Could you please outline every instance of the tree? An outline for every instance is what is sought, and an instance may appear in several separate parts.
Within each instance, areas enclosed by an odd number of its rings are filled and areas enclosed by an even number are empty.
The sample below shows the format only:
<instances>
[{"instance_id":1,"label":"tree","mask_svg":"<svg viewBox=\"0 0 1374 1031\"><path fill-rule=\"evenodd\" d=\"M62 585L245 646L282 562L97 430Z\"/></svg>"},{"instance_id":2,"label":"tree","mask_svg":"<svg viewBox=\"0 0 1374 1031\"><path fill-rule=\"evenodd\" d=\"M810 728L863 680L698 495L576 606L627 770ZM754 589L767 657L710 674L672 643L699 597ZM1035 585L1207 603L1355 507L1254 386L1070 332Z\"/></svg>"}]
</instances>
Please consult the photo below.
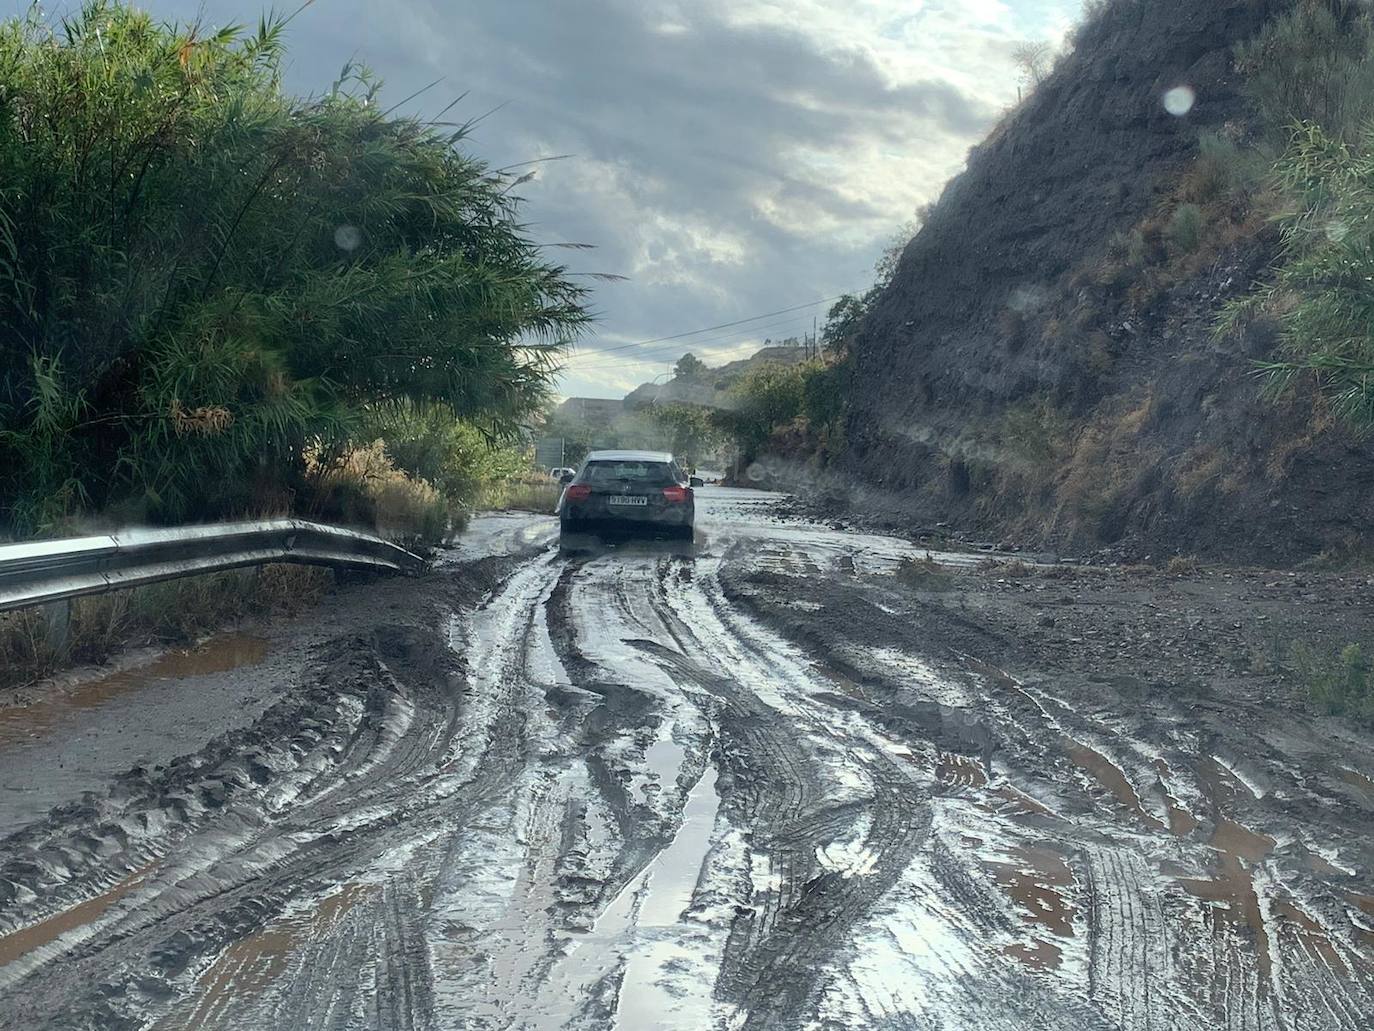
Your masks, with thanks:
<instances>
[{"instance_id":1,"label":"tree","mask_svg":"<svg viewBox=\"0 0 1374 1031\"><path fill-rule=\"evenodd\" d=\"M920 231L928 219L934 205L928 203L919 207L912 217L897 228L885 246L874 266L877 287L882 288L889 284L894 276L902 255L907 247Z\"/></svg>"},{"instance_id":2,"label":"tree","mask_svg":"<svg viewBox=\"0 0 1374 1031\"><path fill-rule=\"evenodd\" d=\"M858 330L867 309L866 301L848 293L833 305L821 330L821 338L826 350L832 353L842 353L848 350L848 342Z\"/></svg>"},{"instance_id":3,"label":"tree","mask_svg":"<svg viewBox=\"0 0 1374 1031\"><path fill-rule=\"evenodd\" d=\"M745 460L755 458L762 450L775 430L794 421L803 414L805 371L804 366L767 363L750 370L729 391L733 407L721 414L721 423L735 439Z\"/></svg>"},{"instance_id":4,"label":"tree","mask_svg":"<svg viewBox=\"0 0 1374 1031\"><path fill-rule=\"evenodd\" d=\"M162 24L114 0L93 0L54 30L37 11L0 24L0 460L0 528L27 534L77 512L120 506L138 517L177 521L248 510L265 483L276 497L301 491L309 456L339 454L358 442L369 406L401 402L445 408L491 439L511 436L544 399L567 342L588 323L584 292L531 241L519 218L513 178L462 152L466 131L389 115L377 101L378 83L363 69L349 65L329 94L306 101L281 90L284 19L268 16L255 32Z\"/></svg>"},{"instance_id":5,"label":"tree","mask_svg":"<svg viewBox=\"0 0 1374 1031\"><path fill-rule=\"evenodd\" d=\"M1011 54L1013 62L1020 71L1025 85L1031 88L1039 86L1049 74L1054 48L1046 41L1026 41L1013 47Z\"/></svg>"},{"instance_id":6,"label":"tree","mask_svg":"<svg viewBox=\"0 0 1374 1031\"><path fill-rule=\"evenodd\" d=\"M666 445L673 454L687 460L694 465L718 451L724 440L724 435L709 408L694 404L676 402L655 406L648 410L651 417L667 435Z\"/></svg>"},{"instance_id":7,"label":"tree","mask_svg":"<svg viewBox=\"0 0 1374 1031\"><path fill-rule=\"evenodd\" d=\"M680 358L674 368L674 378L685 383L695 383L703 380L710 371L707 365L690 352Z\"/></svg>"}]
</instances>

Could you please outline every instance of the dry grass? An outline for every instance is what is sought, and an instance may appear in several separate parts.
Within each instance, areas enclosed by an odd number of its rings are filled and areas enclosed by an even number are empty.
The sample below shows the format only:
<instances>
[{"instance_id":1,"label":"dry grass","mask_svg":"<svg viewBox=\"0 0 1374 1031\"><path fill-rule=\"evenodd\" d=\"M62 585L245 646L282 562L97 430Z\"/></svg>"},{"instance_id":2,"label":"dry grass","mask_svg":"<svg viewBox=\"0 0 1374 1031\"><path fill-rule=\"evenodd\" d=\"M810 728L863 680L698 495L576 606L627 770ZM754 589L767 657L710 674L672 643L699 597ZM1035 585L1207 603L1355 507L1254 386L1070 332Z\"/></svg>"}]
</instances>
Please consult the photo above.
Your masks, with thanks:
<instances>
[{"instance_id":1,"label":"dry grass","mask_svg":"<svg viewBox=\"0 0 1374 1031\"><path fill-rule=\"evenodd\" d=\"M315 514L333 518L355 526L364 526L381 536L413 545L433 545L447 538L455 524L455 515L449 504L431 484L408 475L395 467L386 453L384 441L378 440L367 447L354 449L328 464L313 459L309 473L316 495Z\"/></svg>"},{"instance_id":2,"label":"dry grass","mask_svg":"<svg viewBox=\"0 0 1374 1031\"><path fill-rule=\"evenodd\" d=\"M923 559L917 559L909 557L900 560L896 575L901 582L918 590L932 592L940 592L952 590L956 585L955 577L936 562L928 553Z\"/></svg>"},{"instance_id":3,"label":"dry grass","mask_svg":"<svg viewBox=\"0 0 1374 1031\"><path fill-rule=\"evenodd\" d=\"M0 687L33 681L67 665L101 663L122 649L137 645L182 643L250 617L291 616L317 603L334 582L333 573L326 568L282 564L203 575L73 600L66 644L61 648L50 638L48 617L41 608L0 614Z\"/></svg>"},{"instance_id":4,"label":"dry grass","mask_svg":"<svg viewBox=\"0 0 1374 1031\"><path fill-rule=\"evenodd\" d=\"M986 572L993 573L1005 578L1014 579L1025 579L1037 575L1038 571L1036 567L1020 559L1001 560L1001 559L990 558L980 564L980 569Z\"/></svg>"},{"instance_id":5,"label":"dry grass","mask_svg":"<svg viewBox=\"0 0 1374 1031\"><path fill-rule=\"evenodd\" d=\"M1176 555L1170 558L1166 566L1166 572L1172 576L1187 576L1194 575L1200 572L1202 568L1200 561L1196 555Z\"/></svg>"},{"instance_id":6,"label":"dry grass","mask_svg":"<svg viewBox=\"0 0 1374 1031\"><path fill-rule=\"evenodd\" d=\"M481 507L494 510L531 512L538 514L552 514L563 487L543 474L531 474L506 481L493 488L483 499Z\"/></svg>"}]
</instances>

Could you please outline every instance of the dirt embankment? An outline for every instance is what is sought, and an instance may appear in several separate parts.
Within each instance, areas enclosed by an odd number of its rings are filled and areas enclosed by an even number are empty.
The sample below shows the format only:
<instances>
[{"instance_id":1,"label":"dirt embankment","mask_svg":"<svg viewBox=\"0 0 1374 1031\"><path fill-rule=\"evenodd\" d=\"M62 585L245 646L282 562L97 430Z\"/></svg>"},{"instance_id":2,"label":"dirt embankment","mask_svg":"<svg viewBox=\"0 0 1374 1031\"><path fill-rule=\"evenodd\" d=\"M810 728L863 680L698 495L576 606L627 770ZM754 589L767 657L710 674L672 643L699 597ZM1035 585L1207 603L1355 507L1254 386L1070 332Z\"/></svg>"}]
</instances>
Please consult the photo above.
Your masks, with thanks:
<instances>
[{"instance_id":1,"label":"dirt embankment","mask_svg":"<svg viewBox=\"0 0 1374 1031\"><path fill-rule=\"evenodd\" d=\"M1197 552L1237 560L1294 561L1317 553L1356 549L1374 514L1374 450L1319 415L1309 398L1278 404L1261 394L1253 363L1273 350L1275 336L1260 329L1225 340L1214 332L1220 310L1263 278L1278 249L1275 231L1243 200L1219 200L1199 169L1199 141L1206 133L1247 146L1256 129L1232 53L1292 2L1239 0L1125 0L1107 5L1083 29L1055 72L971 154L967 171L950 184L872 310L856 341L844 489L849 506L911 522L946 521L993 538L1009 535L1084 552L1111 545L1127 556ZM1176 214L1187 205L1201 211L1200 239L1181 246L1170 234ZM1185 105L1187 114L1170 113L1162 98L1182 86Z\"/></svg>"}]
</instances>

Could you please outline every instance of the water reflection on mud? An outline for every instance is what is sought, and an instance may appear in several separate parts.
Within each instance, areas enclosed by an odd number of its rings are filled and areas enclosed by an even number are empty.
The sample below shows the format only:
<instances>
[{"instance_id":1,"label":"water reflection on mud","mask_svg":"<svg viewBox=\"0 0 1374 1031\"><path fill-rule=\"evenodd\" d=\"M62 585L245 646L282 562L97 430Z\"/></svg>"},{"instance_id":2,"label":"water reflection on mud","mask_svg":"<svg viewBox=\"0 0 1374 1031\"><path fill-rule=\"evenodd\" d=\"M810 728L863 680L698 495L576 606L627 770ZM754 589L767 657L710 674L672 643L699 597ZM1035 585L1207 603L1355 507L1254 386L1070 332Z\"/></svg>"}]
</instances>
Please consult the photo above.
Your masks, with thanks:
<instances>
[{"instance_id":1,"label":"water reflection on mud","mask_svg":"<svg viewBox=\"0 0 1374 1031\"><path fill-rule=\"evenodd\" d=\"M148 664L81 683L27 705L0 708L0 747L48 735L75 713L98 708L121 696L146 687L191 676L224 672L259 662L266 653L267 642L251 635L231 633L211 638L194 647L169 651Z\"/></svg>"}]
</instances>

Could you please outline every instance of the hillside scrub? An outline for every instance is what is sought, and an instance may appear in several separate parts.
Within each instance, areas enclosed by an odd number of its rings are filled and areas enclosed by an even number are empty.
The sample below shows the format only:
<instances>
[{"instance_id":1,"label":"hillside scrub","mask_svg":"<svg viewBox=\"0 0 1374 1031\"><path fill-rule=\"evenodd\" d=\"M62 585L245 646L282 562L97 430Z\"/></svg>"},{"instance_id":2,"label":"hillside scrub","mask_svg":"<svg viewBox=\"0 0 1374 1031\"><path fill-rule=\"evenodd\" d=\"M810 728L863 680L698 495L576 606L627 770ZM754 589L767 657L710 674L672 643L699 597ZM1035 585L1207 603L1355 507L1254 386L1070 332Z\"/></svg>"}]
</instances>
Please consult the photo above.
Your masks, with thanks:
<instances>
[{"instance_id":1,"label":"hillside scrub","mask_svg":"<svg viewBox=\"0 0 1374 1031\"><path fill-rule=\"evenodd\" d=\"M51 636L47 614L37 607L0 614L0 689L32 682L61 668L82 664L100 664L132 645L162 646L193 643L205 634L243 621L295 615L319 602L336 582L333 571L318 567L280 564L212 573L71 600L66 642L59 644Z\"/></svg>"},{"instance_id":2,"label":"hillside scrub","mask_svg":"<svg viewBox=\"0 0 1374 1031\"><path fill-rule=\"evenodd\" d=\"M1323 711L1331 715L1342 715L1369 726L1374 726L1374 666L1357 643L1345 647L1334 659L1321 656L1306 646L1295 647L1293 655L1300 679L1305 683L1310 699Z\"/></svg>"},{"instance_id":3,"label":"hillside scrub","mask_svg":"<svg viewBox=\"0 0 1374 1031\"><path fill-rule=\"evenodd\" d=\"M783 432L788 429L801 438L801 445L789 440L785 451L800 451L824 458L832 437L839 433L845 406L844 392L847 381L847 367L841 360L821 358L793 365L765 364L750 371L730 390L731 406L716 412L715 420L720 429L732 439L738 452L740 465L745 466L775 449Z\"/></svg>"},{"instance_id":4,"label":"hillside scrub","mask_svg":"<svg viewBox=\"0 0 1374 1031\"><path fill-rule=\"evenodd\" d=\"M0 332L0 534L55 532L76 518L179 521L310 508L319 471L374 443L376 410L406 406L434 421L462 419L462 447L509 438L542 403L566 342L587 323L583 291L531 241L518 219L517 179L462 152L470 126L396 116L378 104L378 82L351 64L323 97L300 99L281 90L284 19L265 17L255 31L162 24L114 0L93 0L54 27L34 9L0 25ZM399 440L386 452L400 470L422 468L423 444ZM461 472L431 470L433 489L446 497L470 489Z\"/></svg>"},{"instance_id":5,"label":"hillside scrub","mask_svg":"<svg viewBox=\"0 0 1374 1031\"><path fill-rule=\"evenodd\" d=\"M1263 35L1238 51L1238 63L1248 74L1248 86L1272 133L1286 133L1287 144L1268 178L1281 203L1277 216L1282 232L1282 251L1275 276L1256 296L1230 306L1220 323L1223 333L1240 328L1256 317L1267 317L1278 325L1282 354L1259 364L1274 394L1283 395L1304 380L1314 383L1333 412L1361 432L1374 427L1374 124L1374 17L1356 5L1308 3L1275 22Z\"/></svg>"}]
</instances>

